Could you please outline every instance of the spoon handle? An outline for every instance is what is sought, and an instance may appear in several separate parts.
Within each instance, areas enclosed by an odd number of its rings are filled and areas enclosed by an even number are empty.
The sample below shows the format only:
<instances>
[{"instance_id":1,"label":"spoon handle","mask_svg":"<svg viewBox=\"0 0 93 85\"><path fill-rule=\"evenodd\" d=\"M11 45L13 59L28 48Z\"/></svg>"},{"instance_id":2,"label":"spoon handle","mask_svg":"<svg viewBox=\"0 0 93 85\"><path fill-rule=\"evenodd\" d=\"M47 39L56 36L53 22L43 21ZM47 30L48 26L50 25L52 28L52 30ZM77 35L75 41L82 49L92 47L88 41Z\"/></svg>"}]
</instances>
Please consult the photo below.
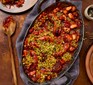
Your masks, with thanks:
<instances>
[{"instance_id":1,"label":"spoon handle","mask_svg":"<svg viewBox=\"0 0 93 85\"><path fill-rule=\"evenodd\" d=\"M11 61L12 67L12 71L14 83L14 85L18 85L17 82L17 76L16 72L14 59L13 54L12 48L11 39L10 35L8 35L9 48L10 52Z\"/></svg>"}]
</instances>

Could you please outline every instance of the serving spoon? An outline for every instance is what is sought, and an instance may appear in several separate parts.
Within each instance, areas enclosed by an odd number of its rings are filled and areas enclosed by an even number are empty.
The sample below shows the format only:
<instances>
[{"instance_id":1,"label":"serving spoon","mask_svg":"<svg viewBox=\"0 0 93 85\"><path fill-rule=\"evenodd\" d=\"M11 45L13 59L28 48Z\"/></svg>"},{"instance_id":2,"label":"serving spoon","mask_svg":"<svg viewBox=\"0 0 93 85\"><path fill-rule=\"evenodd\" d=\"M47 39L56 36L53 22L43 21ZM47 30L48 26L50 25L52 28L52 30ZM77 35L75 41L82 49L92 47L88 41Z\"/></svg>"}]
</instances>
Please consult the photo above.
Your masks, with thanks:
<instances>
[{"instance_id":1,"label":"serving spoon","mask_svg":"<svg viewBox=\"0 0 93 85\"><path fill-rule=\"evenodd\" d=\"M8 18L11 17L12 21L9 22L9 23L8 23L5 21L5 24L8 24L8 26L4 26L4 22L3 22L3 27L2 28L4 32L8 36L9 50L10 51L11 63L12 64L12 74L13 74L14 85L19 85L17 84L17 75L16 75L16 70L15 70L15 62L14 62L13 51L12 51L12 43L11 43L11 37L14 33L15 32L15 28L16 28L16 21L12 18L12 16L10 16ZM7 19L7 18L6 18Z\"/></svg>"}]
</instances>

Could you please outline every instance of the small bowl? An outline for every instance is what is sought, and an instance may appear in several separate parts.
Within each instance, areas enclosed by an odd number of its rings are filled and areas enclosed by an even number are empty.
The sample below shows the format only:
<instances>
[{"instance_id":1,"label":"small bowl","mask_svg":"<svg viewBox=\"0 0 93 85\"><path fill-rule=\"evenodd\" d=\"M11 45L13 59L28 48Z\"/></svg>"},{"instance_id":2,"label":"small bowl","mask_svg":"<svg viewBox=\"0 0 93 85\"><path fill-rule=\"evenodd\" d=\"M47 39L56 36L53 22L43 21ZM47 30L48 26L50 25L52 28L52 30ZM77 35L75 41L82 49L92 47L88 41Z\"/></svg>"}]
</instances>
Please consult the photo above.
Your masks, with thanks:
<instances>
[{"instance_id":1,"label":"small bowl","mask_svg":"<svg viewBox=\"0 0 93 85\"><path fill-rule=\"evenodd\" d=\"M89 9L92 8L93 10L93 4L91 5L90 5L85 9L84 14L87 19L92 20L93 20L93 16L90 16L88 13Z\"/></svg>"}]
</instances>

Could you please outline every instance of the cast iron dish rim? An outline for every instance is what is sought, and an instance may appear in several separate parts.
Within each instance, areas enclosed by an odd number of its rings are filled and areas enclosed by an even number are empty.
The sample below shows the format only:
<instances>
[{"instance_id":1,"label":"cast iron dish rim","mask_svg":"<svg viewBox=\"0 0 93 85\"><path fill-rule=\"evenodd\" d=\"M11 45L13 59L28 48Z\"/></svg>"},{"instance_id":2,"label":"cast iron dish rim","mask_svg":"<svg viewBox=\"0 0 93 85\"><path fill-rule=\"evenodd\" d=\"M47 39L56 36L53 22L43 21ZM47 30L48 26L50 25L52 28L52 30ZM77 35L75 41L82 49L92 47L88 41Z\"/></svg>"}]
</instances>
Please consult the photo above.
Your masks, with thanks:
<instances>
[{"instance_id":1,"label":"cast iron dish rim","mask_svg":"<svg viewBox=\"0 0 93 85\"><path fill-rule=\"evenodd\" d=\"M79 14L79 16L82 22L80 30L80 40L78 42L78 47L75 51L73 56L73 60L69 63L71 64L68 64L64 70L60 71L61 72L57 75L59 76L55 78L50 80L51 81L46 81L43 83L41 84L45 84L43 85L48 84L52 81L53 82L55 80L57 80L61 77L67 73L67 72L72 66L76 60L79 54L83 43L84 35L84 24L81 12L77 9L77 10ZM21 56L18 58L21 58L21 62L19 62L20 67L21 65L20 70L22 66L22 70L24 75L28 80L30 82L32 83L30 84L39 84L41 83L36 83L30 80L30 79L24 71L22 62L22 53L23 49L24 41L25 40L29 30L31 27L31 25L32 27L34 23L40 14L48 8L52 6L53 5L57 5L55 4L61 2L59 3L63 3L74 6L77 8L73 3L66 1L61 1L57 2L56 2L52 4L47 7L37 15L33 22L30 24L26 31L25 36L24 34L24 39L22 40L21 49L22 49L20 55L21 53ZM77 52L76 53L76 51L77 51Z\"/></svg>"}]
</instances>

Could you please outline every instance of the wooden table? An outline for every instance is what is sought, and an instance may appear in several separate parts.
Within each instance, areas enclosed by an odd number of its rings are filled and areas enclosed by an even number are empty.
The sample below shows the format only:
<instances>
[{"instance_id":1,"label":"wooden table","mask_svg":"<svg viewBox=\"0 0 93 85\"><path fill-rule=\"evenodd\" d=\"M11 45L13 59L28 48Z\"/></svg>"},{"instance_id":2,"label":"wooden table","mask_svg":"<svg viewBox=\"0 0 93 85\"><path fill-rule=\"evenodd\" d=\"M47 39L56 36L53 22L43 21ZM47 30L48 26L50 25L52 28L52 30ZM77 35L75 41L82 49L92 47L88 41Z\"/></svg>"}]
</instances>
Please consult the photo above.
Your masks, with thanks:
<instances>
[{"instance_id":1,"label":"wooden table","mask_svg":"<svg viewBox=\"0 0 93 85\"><path fill-rule=\"evenodd\" d=\"M2 23L6 16L7 18L8 14L9 16L10 14L3 12L0 10L0 85L13 85L12 78L13 78L12 76L11 67L11 63L9 54L9 50L7 36L3 33L2 28ZM85 67L85 64L86 54L89 48L93 42L93 40L92 40L86 39L88 40L84 40L84 41L81 52L80 53L80 73L77 79L74 84L75 85L92 85L92 84L88 78L87 75ZM18 79L18 85L24 85L24 84L20 77L19 70L18 59L15 46L16 42L16 40L22 28L23 24L24 21L27 15L30 12L31 8L30 10L26 12L21 14L17 14L13 15L17 22L18 23L15 34L14 35L13 37L12 35L12 43L14 55L15 60L16 64L17 75ZM84 18L85 31L85 35L87 36L86 32L88 32L92 33L93 31L93 21L91 21L87 20L84 16L83 18ZM93 0L82 0L83 2L82 15L84 12L84 10L88 5L93 4Z\"/></svg>"}]
</instances>

